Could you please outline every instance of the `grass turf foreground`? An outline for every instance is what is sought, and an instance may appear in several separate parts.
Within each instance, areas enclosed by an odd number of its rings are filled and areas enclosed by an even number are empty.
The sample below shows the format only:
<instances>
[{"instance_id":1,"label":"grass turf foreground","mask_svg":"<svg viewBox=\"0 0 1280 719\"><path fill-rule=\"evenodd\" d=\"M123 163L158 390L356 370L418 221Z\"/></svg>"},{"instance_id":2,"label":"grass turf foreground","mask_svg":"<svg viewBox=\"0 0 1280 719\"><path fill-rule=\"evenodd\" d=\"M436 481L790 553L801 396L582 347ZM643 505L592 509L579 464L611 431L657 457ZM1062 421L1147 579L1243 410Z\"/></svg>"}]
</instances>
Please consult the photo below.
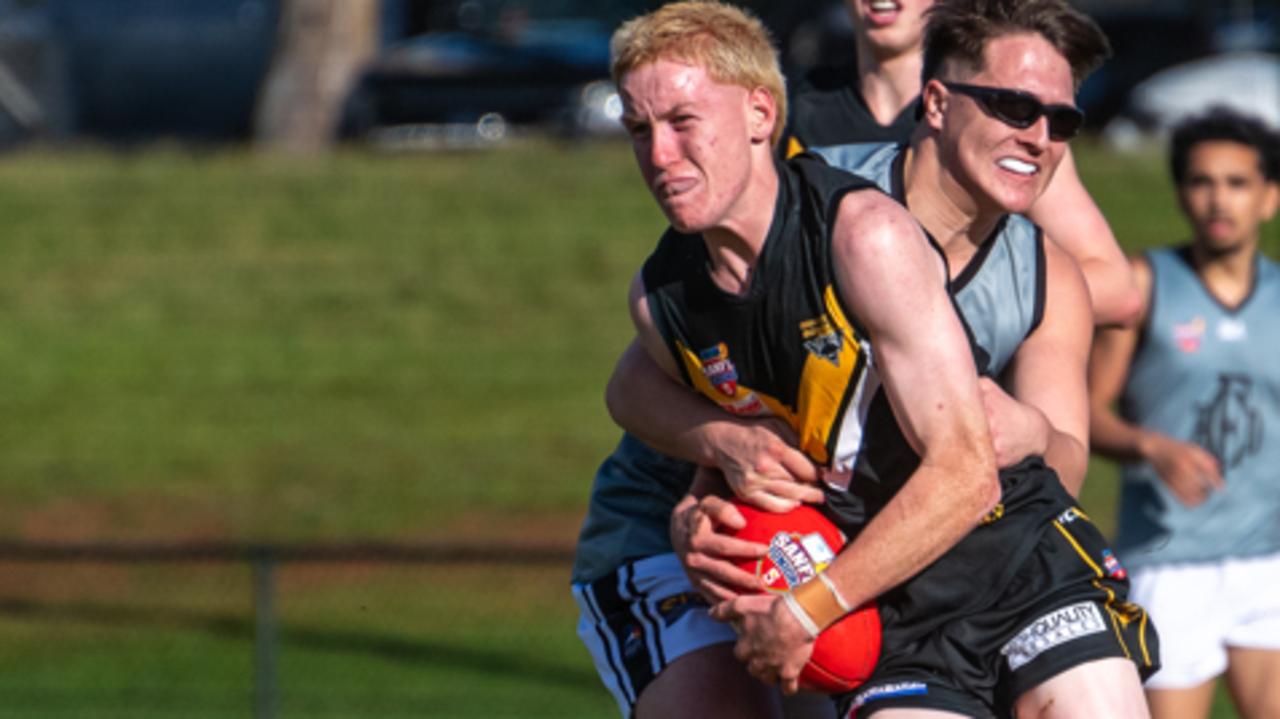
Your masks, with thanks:
<instances>
[{"instance_id":1,"label":"grass turf foreground","mask_svg":"<svg viewBox=\"0 0 1280 719\"><path fill-rule=\"evenodd\" d=\"M349 153L310 163L269 161L244 154L17 154L0 161L0 218L7 236L0 271L0 471L6 479L0 526L4 539L41 541L202 540L284 542L489 540L499 545L572 542L595 466L617 438L600 399L609 368L631 334L624 305L626 285L664 226L623 146L528 143L493 152L381 156ZM279 568L280 717L612 717L616 713L574 635L566 566L315 564ZM250 570L235 564L0 564L0 717L240 717L252 714ZM1081 144L1080 170L1124 243L1132 249L1185 238L1158 156L1113 157ZM1111 527L1115 472L1098 462L1086 486L1085 507L1105 527ZM1267 246L1280 246L1273 222Z\"/></svg>"}]
</instances>

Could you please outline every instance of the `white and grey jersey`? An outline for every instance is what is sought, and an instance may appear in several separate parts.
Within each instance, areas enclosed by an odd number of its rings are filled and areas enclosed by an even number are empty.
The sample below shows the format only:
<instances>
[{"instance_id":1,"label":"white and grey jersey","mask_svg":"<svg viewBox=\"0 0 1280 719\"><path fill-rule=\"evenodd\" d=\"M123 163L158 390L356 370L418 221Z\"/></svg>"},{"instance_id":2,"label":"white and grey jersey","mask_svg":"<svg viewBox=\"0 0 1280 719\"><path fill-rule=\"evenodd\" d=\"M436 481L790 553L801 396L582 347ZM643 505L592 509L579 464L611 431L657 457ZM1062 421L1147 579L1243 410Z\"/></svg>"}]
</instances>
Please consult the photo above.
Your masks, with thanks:
<instances>
[{"instance_id":1,"label":"white and grey jersey","mask_svg":"<svg viewBox=\"0 0 1280 719\"><path fill-rule=\"evenodd\" d=\"M959 313L970 334L982 374L995 377L1003 371L1020 345L1039 325L1043 317L1046 287L1043 235L1036 225L1022 215L1005 215L968 264L951 280L950 290ZM810 150L832 165L861 176L877 184L882 190L906 206L903 176L904 145L889 143L858 143L816 148Z\"/></svg>"},{"instance_id":2,"label":"white and grey jersey","mask_svg":"<svg viewBox=\"0 0 1280 719\"><path fill-rule=\"evenodd\" d=\"M1193 267L1187 247L1148 252L1153 281L1148 312L1120 399L1120 414L1129 422L1205 448L1219 460L1226 486L1192 509L1179 502L1147 463L1131 463L1124 466L1117 548L1130 566L1254 556L1280 551L1280 366L1280 268L1260 255L1256 257L1254 285L1245 300L1235 307L1224 306L1207 289Z\"/></svg>"}]
</instances>

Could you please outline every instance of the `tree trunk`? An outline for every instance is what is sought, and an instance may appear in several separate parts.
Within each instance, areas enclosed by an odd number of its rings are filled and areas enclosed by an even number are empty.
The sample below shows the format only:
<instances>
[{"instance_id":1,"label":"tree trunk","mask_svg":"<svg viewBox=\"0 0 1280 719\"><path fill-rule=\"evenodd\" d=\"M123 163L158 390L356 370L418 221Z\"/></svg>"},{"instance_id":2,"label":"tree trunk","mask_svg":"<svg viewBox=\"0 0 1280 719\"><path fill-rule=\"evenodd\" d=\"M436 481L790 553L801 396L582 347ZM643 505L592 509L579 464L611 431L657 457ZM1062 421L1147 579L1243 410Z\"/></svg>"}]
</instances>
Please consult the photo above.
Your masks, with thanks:
<instances>
[{"instance_id":1,"label":"tree trunk","mask_svg":"<svg viewBox=\"0 0 1280 719\"><path fill-rule=\"evenodd\" d=\"M255 140L259 146L299 154L313 154L325 150L335 139L342 106L350 91L357 72L376 51L381 0L284 0L277 46L271 67L259 96L255 117Z\"/></svg>"}]
</instances>

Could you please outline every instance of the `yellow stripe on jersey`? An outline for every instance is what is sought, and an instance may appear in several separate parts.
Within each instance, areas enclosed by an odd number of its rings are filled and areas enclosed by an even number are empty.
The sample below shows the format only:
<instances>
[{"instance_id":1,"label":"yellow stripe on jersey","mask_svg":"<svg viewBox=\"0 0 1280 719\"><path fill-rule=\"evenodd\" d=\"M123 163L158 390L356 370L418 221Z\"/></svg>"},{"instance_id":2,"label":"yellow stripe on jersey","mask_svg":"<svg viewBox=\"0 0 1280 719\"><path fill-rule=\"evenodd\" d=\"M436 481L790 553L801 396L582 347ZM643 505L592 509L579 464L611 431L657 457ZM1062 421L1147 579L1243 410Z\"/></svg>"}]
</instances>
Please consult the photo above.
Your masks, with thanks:
<instances>
[{"instance_id":1,"label":"yellow stripe on jersey","mask_svg":"<svg viewBox=\"0 0 1280 719\"><path fill-rule=\"evenodd\" d=\"M802 372L796 411L798 421L792 424L798 434L802 450L821 464L829 465L832 432L838 431L844 422L862 423L864 418L849 416L849 412L858 410L851 406L841 415L846 398L860 379L854 374L859 368L862 345L840 307L833 288L830 284L823 290L827 315L800 323L807 354ZM842 453L836 448L837 457Z\"/></svg>"},{"instance_id":2,"label":"yellow stripe on jersey","mask_svg":"<svg viewBox=\"0 0 1280 719\"><path fill-rule=\"evenodd\" d=\"M737 382L727 348L708 348L709 358L704 358L681 342L676 343L682 361L695 389L735 415L770 415L782 418L799 434L801 451L823 466L831 465L831 433L850 421L860 428L864 417L850 417L848 412L859 412L861 408L851 407L841 416L847 394L852 393L861 377L855 376L863 348L836 298L835 289L827 287L824 297L827 305L827 314L801 323L799 330L806 354L795 409L763 392ZM851 433L860 439L860 431ZM837 448L836 456L844 454Z\"/></svg>"},{"instance_id":3,"label":"yellow stripe on jersey","mask_svg":"<svg viewBox=\"0 0 1280 719\"><path fill-rule=\"evenodd\" d=\"M805 151L805 146L793 136L792 136L787 139L787 145L785 157L789 159Z\"/></svg>"},{"instance_id":4,"label":"yellow stripe on jersey","mask_svg":"<svg viewBox=\"0 0 1280 719\"><path fill-rule=\"evenodd\" d=\"M804 321L799 327L806 354L794 408L767 394L738 382L728 351L723 345L705 350L711 357L704 358L677 339L677 350L695 389L731 413L748 416L771 415L783 419L798 433L801 450L818 463L829 467L831 458L828 448L833 433L845 423L854 422L860 427L864 418L847 416L850 411L857 412L858 408L851 407L841 416L846 397L862 377L854 376L859 367L863 348L840 307L832 287L828 286L824 293L827 312L824 316Z\"/></svg>"}]
</instances>

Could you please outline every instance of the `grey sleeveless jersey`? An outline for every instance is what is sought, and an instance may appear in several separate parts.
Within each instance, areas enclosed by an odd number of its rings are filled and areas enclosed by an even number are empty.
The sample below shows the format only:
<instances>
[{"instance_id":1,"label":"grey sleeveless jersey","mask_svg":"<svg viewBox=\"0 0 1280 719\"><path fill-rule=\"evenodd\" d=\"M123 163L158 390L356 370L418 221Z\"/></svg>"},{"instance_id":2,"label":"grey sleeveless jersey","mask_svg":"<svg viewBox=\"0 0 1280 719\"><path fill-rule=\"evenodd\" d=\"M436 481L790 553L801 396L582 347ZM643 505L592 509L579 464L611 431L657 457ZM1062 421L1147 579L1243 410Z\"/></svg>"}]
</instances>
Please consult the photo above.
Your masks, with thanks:
<instances>
[{"instance_id":1,"label":"grey sleeveless jersey","mask_svg":"<svg viewBox=\"0 0 1280 719\"><path fill-rule=\"evenodd\" d=\"M1223 306L1209 293L1193 269L1186 249L1167 249L1147 253L1154 277L1148 317L1121 396L1120 414L1130 422L1203 447L1218 457L1226 487L1193 509L1180 503L1145 462L1124 465L1117 548L1130 566L1215 560L1227 557L1248 557L1280 550L1280 394L1280 267L1258 255L1254 285L1246 300L1234 310Z\"/></svg>"},{"instance_id":2,"label":"grey sleeveless jersey","mask_svg":"<svg viewBox=\"0 0 1280 719\"><path fill-rule=\"evenodd\" d=\"M572 581L578 583L592 581L613 571L626 562L672 551L668 536L669 512L688 489L695 467L656 452L628 433L597 471L586 518L579 537ZM979 371L997 377L1026 336L1037 327L1043 314L1044 298L1043 241L1036 226L1022 216L1007 215L963 271L951 282L951 291L979 359ZM893 143L867 143L815 149L827 163L869 179L900 202L904 202L900 159L903 146Z\"/></svg>"},{"instance_id":3,"label":"grey sleeveless jersey","mask_svg":"<svg viewBox=\"0 0 1280 719\"><path fill-rule=\"evenodd\" d=\"M1039 324L1043 316L1045 293L1043 237L1038 227L1021 215L1006 215L968 264L951 282L951 293L979 356L985 353L987 362L979 361L979 372L994 377L1001 373L1023 341ZM816 148L810 150L832 165L857 174L875 183L887 194L906 205L902 173L905 146L891 143L858 143Z\"/></svg>"}]
</instances>

